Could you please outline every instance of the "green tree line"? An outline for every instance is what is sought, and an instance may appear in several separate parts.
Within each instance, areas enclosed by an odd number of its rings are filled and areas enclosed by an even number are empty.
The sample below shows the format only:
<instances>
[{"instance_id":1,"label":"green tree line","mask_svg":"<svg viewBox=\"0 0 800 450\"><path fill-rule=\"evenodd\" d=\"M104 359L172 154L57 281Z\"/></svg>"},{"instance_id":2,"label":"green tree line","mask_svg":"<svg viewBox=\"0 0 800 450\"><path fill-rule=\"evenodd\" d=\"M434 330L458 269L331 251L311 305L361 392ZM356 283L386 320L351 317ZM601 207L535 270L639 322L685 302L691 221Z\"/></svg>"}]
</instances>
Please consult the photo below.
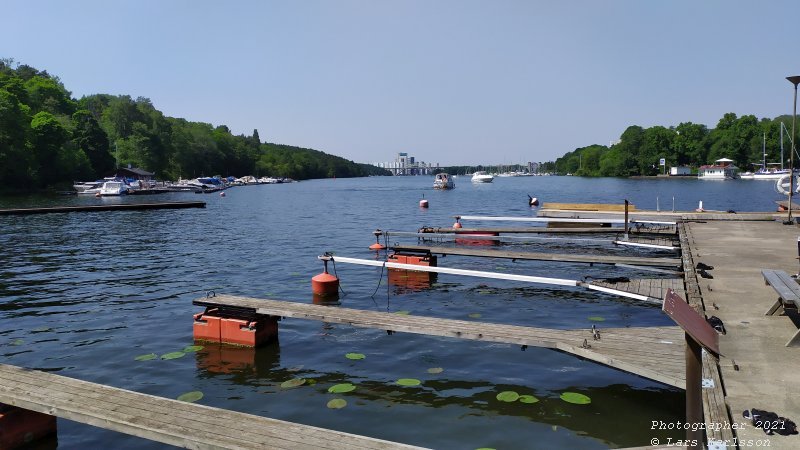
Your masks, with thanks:
<instances>
[{"instance_id":1,"label":"green tree line","mask_svg":"<svg viewBox=\"0 0 800 450\"><path fill-rule=\"evenodd\" d=\"M288 177L300 180L313 178L391 175L386 170L367 164L360 164L316 150L263 142L255 129L251 136L233 135L227 126L196 122L166 116L144 97L134 99L126 95L97 94L75 99L57 77L29 66L17 64L8 59L0 59L0 186L21 189L35 189L82 180L101 178L112 174L118 166L132 165L155 173L158 178L171 180L215 175Z\"/></svg>"},{"instance_id":2,"label":"green tree line","mask_svg":"<svg viewBox=\"0 0 800 450\"><path fill-rule=\"evenodd\" d=\"M569 152L552 162L544 164L539 170L564 174L569 173L581 176L607 176L618 177L656 175L666 170L658 164L661 158L665 159L667 169L672 166L689 166L695 168L722 158L731 158L738 167L749 170L762 162L762 142L766 135L767 163L781 163L780 124L791 124L791 116L780 116L773 119L759 119L752 115L738 116L734 113L726 113L719 121L715 129L708 129L706 125L685 122L673 127L656 126L645 128L636 125L628 127L622 134L618 142L610 146L592 145ZM789 135L784 130L784 164L788 161L790 149Z\"/></svg>"}]
</instances>

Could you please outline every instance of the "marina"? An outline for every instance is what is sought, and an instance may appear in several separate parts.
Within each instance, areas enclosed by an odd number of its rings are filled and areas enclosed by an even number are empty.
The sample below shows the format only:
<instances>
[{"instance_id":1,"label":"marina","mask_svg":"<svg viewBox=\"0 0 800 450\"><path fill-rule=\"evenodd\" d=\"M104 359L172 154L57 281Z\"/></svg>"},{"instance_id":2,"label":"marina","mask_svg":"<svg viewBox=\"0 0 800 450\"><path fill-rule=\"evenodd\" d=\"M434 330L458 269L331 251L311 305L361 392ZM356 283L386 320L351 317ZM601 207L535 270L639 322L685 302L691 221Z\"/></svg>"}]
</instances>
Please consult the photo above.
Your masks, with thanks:
<instances>
[{"instance_id":1,"label":"marina","mask_svg":"<svg viewBox=\"0 0 800 450\"><path fill-rule=\"evenodd\" d=\"M19 290L23 261L51 275L39 282L43 291L8 295L4 316L15 319L5 338L3 373L16 374L20 367L42 370L58 378L51 385L79 384L88 391L114 387L131 393L112 391L132 405L141 395L156 396L166 415L147 426L151 433L180 424L180 416L208 406L220 424L237 411L247 414L254 425L260 420L282 421L274 430L292 429L322 437L332 433L365 437L358 448L393 448L404 445L431 448L514 447L513 440L536 434L571 448L642 447L651 437L685 439L685 432L649 430L650 420L684 421L690 390L683 391L687 374L683 331L653 303L638 302L617 292L663 300L668 290L725 322L728 333L719 337L720 359L707 352L698 353L701 378L714 380L714 388L698 389L701 422L720 423L742 421L740 408L763 408L794 420L798 413L793 404L761 389L759 396L744 396L743 370L755 379L771 363L734 349L741 329L769 319L774 339L763 345L783 348L797 331L787 316L763 316L778 296L773 288L764 284L762 269L796 272L796 255L760 260L752 255L778 253L796 238L795 227L782 225L780 213L709 214L701 221L676 218L680 223L639 235L632 226L630 239L672 241L682 252L614 245L622 228L582 235L568 232L532 242L502 241L489 248L457 244L450 247L391 242L392 251L449 256L438 261L438 277L410 291L392 284L425 269L409 265L396 272L379 253L367 250L371 230L386 223L365 217L344 228L333 223L317 227L300 219L312 206L321 182L290 185L291 199L266 194L268 187L233 190L226 198L211 196L203 210L166 210L146 217L176 242L168 251L154 252L165 243L150 232L116 227L114 238L80 233L79 215L45 215L40 225L22 216L5 221L21 252L11 256L11 289ZM250 350L196 341L203 349L174 360L133 361L135 357L192 344L192 315L199 308L229 308L278 318L278 340ZM99 249L111 248L119 238L138 244L165 273L161 276L142 264L98 273L89 267L114 261L101 254L89 265L65 252L54 260L31 259L41 240L64 243L92 239ZM192 257L199 234L211 217L232 217L232 207L248 208L257 214L279 212L282 219L251 225L241 219L218 221L215 233L230 248L255 246L254 237L273 240L275 253L258 258L232 259L218 267ZM432 207L417 210L418 195L411 191L400 200L411 205L409 218L394 221L391 228L414 229L425 223L450 224L454 211L467 211L457 197L426 196ZM59 446L95 445L112 440L123 448L157 448L147 442L58 420ZM335 250L330 271L340 277L343 294L332 300L311 299L308 278L320 268L317 256L325 248ZM50 309L51 283L69 283L76 275L47 268L66 256L73 270L102 277L91 283L76 284L56 308L75 314L37 315ZM416 425L414 437L403 432L402 410L445 422L460 432ZM328 410L329 388L348 381L357 387L342 410ZM41 391L36 410L64 414L62 395ZM377 180L355 181L336 198L379 199L376 190L357 190ZM500 402L494 397L505 391L530 393L540 400L532 405ZM323 237L303 246L277 239L289 230L304 236L338 236L333 246ZM592 398L589 405L571 405L558 397L564 392L577 392ZM98 418L120 409L110 403L80 406ZM206 394L196 405L170 400L190 389ZM758 317L732 304L744 296L757 300ZM773 448L792 448L796 436L768 436ZM377 256L373 267L346 264L349 256ZM19 401L20 385L3 386L3 401ZM387 239L416 241L421 233L388 232ZM729 430L712 430L701 438L723 440L736 436ZM730 290L729 261L737 262L731 276L743 278L738 293ZM470 271L496 273L496 279L467 278L456 273ZM317 382L293 389L279 387L296 377ZM185 432L198 442L227 438L192 432L188 425ZM397 387L394 379L419 378L419 388ZM493 414L503 425L494 433L484 414ZM750 428L738 437L765 438L762 430ZM525 282L526 277L568 282L552 285ZM507 216L522 215L501 201L497 206ZM379 425L368 416L387 416L398 422ZM365 353L364 361L351 361L343 356L349 352ZM263 271L263 262L280 263L281 271ZM705 279L696 267L702 262L713 267ZM66 414L82 423L113 423ZM730 244L752 234L752 241L741 247ZM188 292L199 288L216 291L209 296ZM613 425L622 419L634 425L623 430ZM72 226L43 229L66 219ZM112 225L113 211L97 218ZM281 255L301 248L299 255L285 260ZM137 437L145 435L130 429L113 428ZM581 211L552 210L558 214L589 214ZM458 235L440 226L441 235ZM169 265L182 260L181 268L169 269ZM515 197L526 200L523 186ZM793 379L777 371L784 383ZM168 232L180 220L182 229ZM426 370L442 368L440 375Z\"/></svg>"}]
</instances>

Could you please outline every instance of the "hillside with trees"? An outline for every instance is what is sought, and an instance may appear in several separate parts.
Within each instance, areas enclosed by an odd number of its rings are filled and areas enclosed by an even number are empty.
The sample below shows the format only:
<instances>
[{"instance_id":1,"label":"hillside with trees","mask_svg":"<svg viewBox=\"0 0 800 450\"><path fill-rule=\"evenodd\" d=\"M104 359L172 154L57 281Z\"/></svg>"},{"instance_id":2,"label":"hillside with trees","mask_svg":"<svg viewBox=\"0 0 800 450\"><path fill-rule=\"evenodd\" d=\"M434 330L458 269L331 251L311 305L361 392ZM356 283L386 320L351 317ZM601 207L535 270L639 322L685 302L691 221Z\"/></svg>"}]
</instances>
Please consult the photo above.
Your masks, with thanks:
<instances>
[{"instance_id":1,"label":"hillside with trees","mask_svg":"<svg viewBox=\"0 0 800 450\"><path fill-rule=\"evenodd\" d=\"M196 122L166 116L146 98L121 95L96 94L75 99L57 77L26 65L18 65L4 58L0 63L0 186L26 190L103 177L112 173L116 167L130 165L154 172L159 179L190 178L217 175L290 177L298 180L315 178L390 175L387 171L371 165L357 163L316 150L263 142L256 129L251 136L233 135L227 126Z\"/></svg>"},{"instance_id":2,"label":"hillside with trees","mask_svg":"<svg viewBox=\"0 0 800 450\"><path fill-rule=\"evenodd\" d=\"M618 142L611 146L593 145L577 149L564 155L553 162L547 163L540 170L563 174L570 173L581 176L609 176L616 177L639 176L652 176L663 172L664 168L659 165L659 160L664 157L667 169L672 166L686 166L697 167L704 164L710 164L721 158L731 158L737 166L744 170L753 170L754 164L762 162L762 141L766 135L767 163L780 163L780 129L782 123L790 129L792 116L782 116L772 119L759 119L752 115L737 116L733 113L727 113L718 122L716 128L708 129L705 125L685 122L673 127L656 126L645 128L634 125L627 128L622 134ZM784 164L789 160L790 144L789 134L784 130Z\"/></svg>"}]
</instances>

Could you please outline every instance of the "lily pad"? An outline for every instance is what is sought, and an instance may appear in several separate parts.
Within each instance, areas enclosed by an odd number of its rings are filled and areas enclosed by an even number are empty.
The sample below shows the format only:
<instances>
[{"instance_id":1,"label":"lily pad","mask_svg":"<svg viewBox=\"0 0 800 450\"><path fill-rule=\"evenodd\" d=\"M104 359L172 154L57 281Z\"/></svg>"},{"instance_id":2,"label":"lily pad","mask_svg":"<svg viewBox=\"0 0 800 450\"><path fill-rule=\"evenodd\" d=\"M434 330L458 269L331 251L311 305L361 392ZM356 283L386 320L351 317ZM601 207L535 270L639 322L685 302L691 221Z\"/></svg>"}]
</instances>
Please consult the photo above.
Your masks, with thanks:
<instances>
[{"instance_id":1,"label":"lily pad","mask_svg":"<svg viewBox=\"0 0 800 450\"><path fill-rule=\"evenodd\" d=\"M505 402L513 402L517 401L520 397L520 396L517 392L513 391L504 391L496 395L497 400Z\"/></svg>"},{"instance_id":2,"label":"lily pad","mask_svg":"<svg viewBox=\"0 0 800 450\"><path fill-rule=\"evenodd\" d=\"M205 347L198 345L192 345L184 348L182 351L185 353L197 352L203 349Z\"/></svg>"},{"instance_id":3,"label":"lily pad","mask_svg":"<svg viewBox=\"0 0 800 450\"><path fill-rule=\"evenodd\" d=\"M134 358L137 361L147 361L155 359L158 357L155 353L148 353L150 354L146 354L140 355Z\"/></svg>"},{"instance_id":4,"label":"lily pad","mask_svg":"<svg viewBox=\"0 0 800 450\"><path fill-rule=\"evenodd\" d=\"M402 386L417 386L421 384L421 381L417 379L409 378L401 378L396 381L396 383Z\"/></svg>"},{"instance_id":5,"label":"lily pad","mask_svg":"<svg viewBox=\"0 0 800 450\"><path fill-rule=\"evenodd\" d=\"M339 398L338 398L330 400L327 404L327 407L331 409L339 409L343 408L347 405L347 401L343 399Z\"/></svg>"},{"instance_id":6,"label":"lily pad","mask_svg":"<svg viewBox=\"0 0 800 450\"><path fill-rule=\"evenodd\" d=\"M295 388L300 386L306 383L306 379L302 378L295 378L282 382L280 386L280 387L286 389Z\"/></svg>"},{"instance_id":7,"label":"lily pad","mask_svg":"<svg viewBox=\"0 0 800 450\"><path fill-rule=\"evenodd\" d=\"M569 403L576 404L591 404L591 399L587 396L579 393L569 392L565 392L560 395L561 399Z\"/></svg>"},{"instance_id":8,"label":"lily pad","mask_svg":"<svg viewBox=\"0 0 800 450\"><path fill-rule=\"evenodd\" d=\"M348 353L344 356L348 359L353 360L360 360L365 359L365 355L361 353Z\"/></svg>"},{"instance_id":9,"label":"lily pad","mask_svg":"<svg viewBox=\"0 0 800 450\"><path fill-rule=\"evenodd\" d=\"M52 328L44 326L42 327L38 327L31 330L33 332L38 332L36 333L43 332L52 331Z\"/></svg>"},{"instance_id":10,"label":"lily pad","mask_svg":"<svg viewBox=\"0 0 800 450\"><path fill-rule=\"evenodd\" d=\"M204 394L199 391L191 391L178 396L177 400L181 401L190 402L190 403L195 402L203 398Z\"/></svg>"},{"instance_id":11,"label":"lily pad","mask_svg":"<svg viewBox=\"0 0 800 450\"><path fill-rule=\"evenodd\" d=\"M341 384L338 384L330 387L328 390L329 393L345 393L350 392L356 389L356 386L350 383L345 383Z\"/></svg>"},{"instance_id":12,"label":"lily pad","mask_svg":"<svg viewBox=\"0 0 800 450\"><path fill-rule=\"evenodd\" d=\"M468 317L473 318L480 318L483 316L479 313L472 313L468 315Z\"/></svg>"},{"instance_id":13,"label":"lily pad","mask_svg":"<svg viewBox=\"0 0 800 450\"><path fill-rule=\"evenodd\" d=\"M179 352L172 352L161 355L161 359L164 360L168 360L175 359L183 357L185 353L181 351L177 351Z\"/></svg>"},{"instance_id":14,"label":"lily pad","mask_svg":"<svg viewBox=\"0 0 800 450\"><path fill-rule=\"evenodd\" d=\"M24 344L24 340L22 339L16 339L12 341L10 345L17 346L23 345Z\"/></svg>"},{"instance_id":15,"label":"lily pad","mask_svg":"<svg viewBox=\"0 0 800 450\"><path fill-rule=\"evenodd\" d=\"M522 404L523 403L531 404L539 402L539 399L532 395L521 395L519 396L519 400Z\"/></svg>"},{"instance_id":16,"label":"lily pad","mask_svg":"<svg viewBox=\"0 0 800 450\"><path fill-rule=\"evenodd\" d=\"M410 313L410 311L401 310L403 311L398 311L394 312L394 314L401 315L409 315Z\"/></svg>"},{"instance_id":17,"label":"lily pad","mask_svg":"<svg viewBox=\"0 0 800 450\"><path fill-rule=\"evenodd\" d=\"M444 369L440 367L434 367L432 368L428 368L427 371L428 373L433 374L437 374L442 373Z\"/></svg>"},{"instance_id":18,"label":"lily pad","mask_svg":"<svg viewBox=\"0 0 800 450\"><path fill-rule=\"evenodd\" d=\"M589 317L588 320L596 322L602 322L606 320L602 317L598 316L591 316L593 317Z\"/></svg>"}]
</instances>

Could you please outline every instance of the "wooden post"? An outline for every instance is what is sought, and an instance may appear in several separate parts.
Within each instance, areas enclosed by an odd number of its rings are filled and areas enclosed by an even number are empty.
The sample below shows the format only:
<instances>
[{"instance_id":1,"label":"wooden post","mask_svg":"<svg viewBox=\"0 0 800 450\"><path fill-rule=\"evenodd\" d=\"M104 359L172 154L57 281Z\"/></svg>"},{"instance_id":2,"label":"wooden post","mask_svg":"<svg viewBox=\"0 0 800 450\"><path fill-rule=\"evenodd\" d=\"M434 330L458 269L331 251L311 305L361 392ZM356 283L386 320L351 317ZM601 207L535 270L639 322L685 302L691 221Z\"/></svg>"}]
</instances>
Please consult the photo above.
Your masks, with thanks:
<instances>
[{"instance_id":1,"label":"wooden post","mask_svg":"<svg viewBox=\"0 0 800 450\"><path fill-rule=\"evenodd\" d=\"M625 224L624 225L624 239L627 241L629 238L629 202L626 198L624 201L624 210L625 208L624 220Z\"/></svg>"},{"instance_id":2,"label":"wooden post","mask_svg":"<svg viewBox=\"0 0 800 450\"><path fill-rule=\"evenodd\" d=\"M703 423L702 378L701 346L686 332L685 337L686 387L686 416L685 423L689 425L686 431L687 449L703 449L703 431L698 424ZM693 431L693 427L699 428Z\"/></svg>"}]
</instances>

